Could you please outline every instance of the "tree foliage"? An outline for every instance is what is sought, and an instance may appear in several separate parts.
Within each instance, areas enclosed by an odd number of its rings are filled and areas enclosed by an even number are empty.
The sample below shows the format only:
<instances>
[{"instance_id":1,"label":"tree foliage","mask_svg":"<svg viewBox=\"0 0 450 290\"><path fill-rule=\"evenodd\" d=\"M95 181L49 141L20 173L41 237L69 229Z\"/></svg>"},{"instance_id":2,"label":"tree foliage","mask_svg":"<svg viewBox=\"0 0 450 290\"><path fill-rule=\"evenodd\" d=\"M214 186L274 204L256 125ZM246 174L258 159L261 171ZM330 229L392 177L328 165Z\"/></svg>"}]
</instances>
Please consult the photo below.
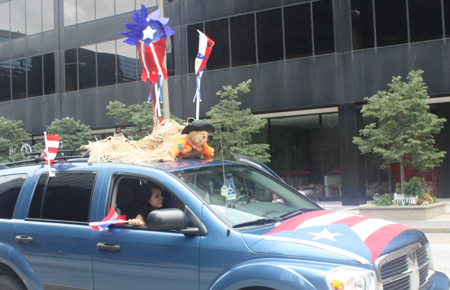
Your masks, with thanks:
<instances>
[{"instance_id":1,"label":"tree foliage","mask_svg":"<svg viewBox=\"0 0 450 290\"><path fill-rule=\"evenodd\" d=\"M130 124L131 126L126 130L121 133L126 136L130 136L132 139L137 140L144 138L147 132L151 132L154 125L153 111L151 103L145 102L145 101L141 104L134 104L127 107L126 105L118 101L113 101L115 102L110 102L106 109L110 111L107 114L120 119L119 124L126 125ZM172 115L171 118L181 124L184 121Z\"/></svg>"},{"instance_id":2,"label":"tree foliage","mask_svg":"<svg viewBox=\"0 0 450 290\"><path fill-rule=\"evenodd\" d=\"M426 86L422 78L422 70L410 72L407 78L408 82L402 82L400 76L392 78L392 83L388 84L390 88L388 92L381 91L369 98L365 98L368 104L361 110L363 117L375 117L378 122L371 123L359 132L359 136L353 138L353 143L357 145L362 154L373 153L381 156L384 161L381 165L382 169L389 167L394 163L399 163L401 171L401 183L403 187L404 175L404 166L409 166L414 169L426 170L440 165L446 153L435 148L435 142L433 135L438 134L442 128L446 119L438 117L430 112L425 100L429 98Z\"/></svg>"},{"instance_id":3,"label":"tree foliage","mask_svg":"<svg viewBox=\"0 0 450 290\"><path fill-rule=\"evenodd\" d=\"M266 120L254 118L249 108L240 110L241 102L236 100L241 94L250 92L250 87L251 79L241 83L235 88L228 86L223 86L223 90L216 93L221 99L219 103L205 114L212 118L208 121L215 126L216 132L211 134L211 140L207 143L215 149L215 158L222 158L222 152L224 159L230 160L234 160L232 153L236 153L246 155L254 158L262 162L268 162L270 157L268 152L269 144L252 144L252 134L259 133L261 129L265 126Z\"/></svg>"},{"instance_id":4,"label":"tree foliage","mask_svg":"<svg viewBox=\"0 0 450 290\"><path fill-rule=\"evenodd\" d=\"M80 146L88 144L88 141L93 141L92 133L89 125L80 124L80 120L76 121L72 118L67 117L60 120L58 119L54 120L47 128L47 134L53 135L57 133L60 137L61 144L60 145L60 149L78 149ZM34 151L41 151L45 148L43 143L40 143L33 146Z\"/></svg>"},{"instance_id":5,"label":"tree foliage","mask_svg":"<svg viewBox=\"0 0 450 290\"><path fill-rule=\"evenodd\" d=\"M31 136L22 128L23 124L22 120L14 121L9 119L2 116L0 118L0 163L4 163L23 160L25 159L24 152L20 151L21 147L27 139Z\"/></svg>"}]
</instances>

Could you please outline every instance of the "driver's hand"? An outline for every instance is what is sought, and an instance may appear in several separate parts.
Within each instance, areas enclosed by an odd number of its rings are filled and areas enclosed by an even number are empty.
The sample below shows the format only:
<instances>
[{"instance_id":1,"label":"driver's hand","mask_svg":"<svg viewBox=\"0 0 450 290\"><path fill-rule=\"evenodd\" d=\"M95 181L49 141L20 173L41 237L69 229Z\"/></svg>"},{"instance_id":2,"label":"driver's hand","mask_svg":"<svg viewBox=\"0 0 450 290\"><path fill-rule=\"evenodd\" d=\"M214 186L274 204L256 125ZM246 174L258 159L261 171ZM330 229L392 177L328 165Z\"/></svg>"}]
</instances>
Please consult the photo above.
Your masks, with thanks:
<instances>
[{"instance_id":1,"label":"driver's hand","mask_svg":"<svg viewBox=\"0 0 450 290\"><path fill-rule=\"evenodd\" d=\"M249 201L252 203L256 202L258 201L254 198L253 198Z\"/></svg>"},{"instance_id":2,"label":"driver's hand","mask_svg":"<svg viewBox=\"0 0 450 290\"><path fill-rule=\"evenodd\" d=\"M145 224L142 220L136 219L129 219L128 222L129 225L138 226L144 226Z\"/></svg>"}]
</instances>

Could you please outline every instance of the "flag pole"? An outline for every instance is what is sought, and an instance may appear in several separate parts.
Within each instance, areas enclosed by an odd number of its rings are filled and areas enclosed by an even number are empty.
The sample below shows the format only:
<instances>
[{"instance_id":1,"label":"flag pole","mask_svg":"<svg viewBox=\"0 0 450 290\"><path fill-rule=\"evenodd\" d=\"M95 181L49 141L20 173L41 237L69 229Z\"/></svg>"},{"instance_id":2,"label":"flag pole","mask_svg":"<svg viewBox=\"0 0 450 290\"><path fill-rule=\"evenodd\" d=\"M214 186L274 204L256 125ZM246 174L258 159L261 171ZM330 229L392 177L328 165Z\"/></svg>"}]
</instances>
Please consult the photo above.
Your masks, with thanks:
<instances>
[{"instance_id":1,"label":"flag pole","mask_svg":"<svg viewBox=\"0 0 450 290\"><path fill-rule=\"evenodd\" d=\"M55 175L55 174L51 172L51 169L49 157L49 153L47 141L47 133L48 132L44 131L44 135L45 149L46 163L48 166L49 173L49 177L54 177Z\"/></svg>"},{"instance_id":2,"label":"flag pole","mask_svg":"<svg viewBox=\"0 0 450 290\"><path fill-rule=\"evenodd\" d=\"M168 86L168 79L164 81L162 81L162 85L163 103L163 119L170 119L169 95ZM158 8L160 11L160 18L164 17L164 7L163 0L158 0L157 3ZM167 48L167 41L166 44L166 49L164 53L164 58L163 65L166 69L167 71L167 52L166 54Z\"/></svg>"},{"instance_id":3,"label":"flag pole","mask_svg":"<svg viewBox=\"0 0 450 290\"><path fill-rule=\"evenodd\" d=\"M196 101L196 120L199 120L200 101L200 80L197 75L197 84Z\"/></svg>"}]
</instances>

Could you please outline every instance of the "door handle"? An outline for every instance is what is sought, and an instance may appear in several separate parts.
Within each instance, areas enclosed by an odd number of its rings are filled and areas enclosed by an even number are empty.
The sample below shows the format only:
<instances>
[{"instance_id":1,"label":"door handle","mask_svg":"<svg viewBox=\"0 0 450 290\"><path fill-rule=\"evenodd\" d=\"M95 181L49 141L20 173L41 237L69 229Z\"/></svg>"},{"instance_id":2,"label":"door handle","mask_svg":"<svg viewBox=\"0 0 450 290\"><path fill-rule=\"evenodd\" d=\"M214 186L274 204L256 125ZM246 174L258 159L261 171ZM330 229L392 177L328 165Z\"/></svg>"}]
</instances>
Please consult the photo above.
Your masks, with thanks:
<instances>
[{"instance_id":1,"label":"door handle","mask_svg":"<svg viewBox=\"0 0 450 290\"><path fill-rule=\"evenodd\" d=\"M97 249L101 251L112 252L119 252L121 250L121 246L117 244L110 243L106 243L100 242L97 245Z\"/></svg>"},{"instance_id":2,"label":"door handle","mask_svg":"<svg viewBox=\"0 0 450 290\"><path fill-rule=\"evenodd\" d=\"M33 242L33 238L28 236L22 235L17 235L15 238L16 242L25 244L29 244Z\"/></svg>"}]
</instances>

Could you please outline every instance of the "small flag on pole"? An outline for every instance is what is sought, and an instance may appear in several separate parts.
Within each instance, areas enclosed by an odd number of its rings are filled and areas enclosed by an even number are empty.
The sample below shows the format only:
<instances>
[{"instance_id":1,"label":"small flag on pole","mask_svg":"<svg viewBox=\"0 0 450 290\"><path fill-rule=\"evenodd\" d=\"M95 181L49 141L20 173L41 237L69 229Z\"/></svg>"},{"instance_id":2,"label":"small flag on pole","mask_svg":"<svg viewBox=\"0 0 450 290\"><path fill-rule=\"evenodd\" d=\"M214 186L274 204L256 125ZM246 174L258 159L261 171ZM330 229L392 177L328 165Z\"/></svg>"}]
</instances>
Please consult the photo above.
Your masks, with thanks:
<instances>
[{"instance_id":1,"label":"small flag on pole","mask_svg":"<svg viewBox=\"0 0 450 290\"><path fill-rule=\"evenodd\" d=\"M45 142L44 159L46 160L46 164L49 165L49 176L54 177L52 176L56 176L51 172L50 168L50 164L53 162L57 155L60 143L60 136L58 135L47 135L47 132L44 132Z\"/></svg>"},{"instance_id":2,"label":"small flag on pole","mask_svg":"<svg viewBox=\"0 0 450 290\"><path fill-rule=\"evenodd\" d=\"M89 223L92 229L99 231L105 230L108 227L112 224L122 224L127 221L125 215L119 216L115 209L111 206L109 212L106 217L99 222L93 222Z\"/></svg>"},{"instance_id":3,"label":"small flag on pole","mask_svg":"<svg viewBox=\"0 0 450 290\"><path fill-rule=\"evenodd\" d=\"M206 64L209 58L212 48L215 42L203 33L201 31L197 30L199 34L199 51L197 56L195 60L195 71L197 76L196 79L196 92L193 101L196 102L196 119L199 120L199 103L201 100L200 87L200 83L202 75L206 67Z\"/></svg>"}]
</instances>

